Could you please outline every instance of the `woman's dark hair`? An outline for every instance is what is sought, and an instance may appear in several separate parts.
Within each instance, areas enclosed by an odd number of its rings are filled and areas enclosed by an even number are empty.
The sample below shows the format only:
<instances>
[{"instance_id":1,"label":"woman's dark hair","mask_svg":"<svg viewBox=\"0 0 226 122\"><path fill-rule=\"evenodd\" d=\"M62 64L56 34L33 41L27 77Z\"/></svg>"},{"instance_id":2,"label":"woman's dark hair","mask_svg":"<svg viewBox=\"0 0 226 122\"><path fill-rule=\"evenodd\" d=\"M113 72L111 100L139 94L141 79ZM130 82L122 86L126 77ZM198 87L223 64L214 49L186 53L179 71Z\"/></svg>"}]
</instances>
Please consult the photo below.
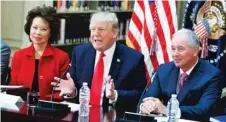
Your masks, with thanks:
<instances>
[{"instance_id":1,"label":"woman's dark hair","mask_svg":"<svg viewBox=\"0 0 226 122\"><path fill-rule=\"evenodd\" d=\"M30 35L30 29L34 18L36 17L40 17L46 20L48 23L50 27L50 40L49 38L48 43L54 43L52 42L57 41L58 37L59 29L59 19L56 13L56 10L50 6L47 6L43 5L42 7L38 6L29 11L27 16L26 19L27 22L26 23L24 26L24 29L27 35ZM31 40L29 36L30 42Z\"/></svg>"}]
</instances>

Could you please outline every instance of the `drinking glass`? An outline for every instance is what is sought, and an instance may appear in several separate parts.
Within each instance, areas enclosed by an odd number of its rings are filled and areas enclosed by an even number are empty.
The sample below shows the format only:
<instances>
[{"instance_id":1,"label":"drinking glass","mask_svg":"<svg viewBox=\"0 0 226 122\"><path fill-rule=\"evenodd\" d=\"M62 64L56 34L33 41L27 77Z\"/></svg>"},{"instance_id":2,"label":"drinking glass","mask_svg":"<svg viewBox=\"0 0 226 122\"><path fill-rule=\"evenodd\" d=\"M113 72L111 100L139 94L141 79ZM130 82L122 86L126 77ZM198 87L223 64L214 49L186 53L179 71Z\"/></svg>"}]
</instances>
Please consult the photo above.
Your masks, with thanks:
<instances>
[{"instance_id":1,"label":"drinking glass","mask_svg":"<svg viewBox=\"0 0 226 122\"><path fill-rule=\"evenodd\" d=\"M37 106L40 96L39 92L27 92L27 106L29 107L33 107Z\"/></svg>"}]
</instances>

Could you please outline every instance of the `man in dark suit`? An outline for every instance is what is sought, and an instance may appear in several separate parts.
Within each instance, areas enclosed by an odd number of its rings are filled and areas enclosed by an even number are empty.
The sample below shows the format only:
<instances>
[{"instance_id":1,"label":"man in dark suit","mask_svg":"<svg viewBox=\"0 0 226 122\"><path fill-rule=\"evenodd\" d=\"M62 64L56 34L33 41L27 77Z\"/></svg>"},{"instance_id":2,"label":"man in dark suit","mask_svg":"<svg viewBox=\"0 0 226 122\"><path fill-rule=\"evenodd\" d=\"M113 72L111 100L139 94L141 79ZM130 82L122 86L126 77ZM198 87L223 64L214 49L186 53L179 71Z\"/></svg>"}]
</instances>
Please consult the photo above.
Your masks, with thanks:
<instances>
[{"instance_id":1,"label":"man in dark suit","mask_svg":"<svg viewBox=\"0 0 226 122\"><path fill-rule=\"evenodd\" d=\"M6 84L7 80L6 82L6 78L9 73L8 68L10 60L10 56L11 50L9 46L2 40L1 40L0 44L1 46L1 50L0 48L1 54L0 52L1 56L1 64L0 62L1 70L1 84Z\"/></svg>"},{"instance_id":2,"label":"man in dark suit","mask_svg":"<svg viewBox=\"0 0 226 122\"><path fill-rule=\"evenodd\" d=\"M216 68L210 64L208 62L198 58L199 48L199 42L197 37L195 33L190 30L185 29L181 29L173 35L171 48L173 61L171 62L160 65L155 75L153 82L151 86L142 98L143 98L140 108L142 113L148 113L153 112L159 114L167 115L167 103L171 97L172 94L177 94L177 98L179 102L179 107L180 109L178 115L182 118L194 120L204 121L208 121L212 111L216 106L220 99L222 88L223 76L220 70Z\"/></svg>"},{"instance_id":3,"label":"man in dark suit","mask_svg":"<svg viewBox=\"0 0 226 122\"><path fill-rule=\"evenodd\" d=\"M67 74L68 80L61 80L58 88L56 89L61 90L61 95L64 94L75 95L76 93L75 89L80 89L83 82L87 82L91 90L90 104L95 105L107 105L111 104L131 108L135 109L140 96L146 84L145 68L144 61L144 56L140 53L124 45L117 42L116 41L119 33L118 20L114 13L104 12L99 12L92 15L90 22L90 36L91 44L80 45L75 47L73 50L71 63L70 74L71 75ZM101 63L102 70L100 72L98 69ZM55 80L59 80L59 78L55 78ZM95 101L99 97L99 101ZM95 80L98 79L101 83ZM54 83L51 84L55 85Z\"/></svg>"}]
</instances>

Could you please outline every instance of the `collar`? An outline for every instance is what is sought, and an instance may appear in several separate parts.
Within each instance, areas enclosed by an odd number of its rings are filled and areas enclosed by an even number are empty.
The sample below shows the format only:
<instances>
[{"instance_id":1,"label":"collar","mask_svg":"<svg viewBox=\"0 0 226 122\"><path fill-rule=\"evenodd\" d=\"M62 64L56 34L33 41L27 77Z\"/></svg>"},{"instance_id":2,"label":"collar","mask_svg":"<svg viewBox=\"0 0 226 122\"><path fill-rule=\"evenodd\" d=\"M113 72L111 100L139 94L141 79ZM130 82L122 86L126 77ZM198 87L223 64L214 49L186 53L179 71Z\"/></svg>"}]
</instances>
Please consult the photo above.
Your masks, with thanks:
<instances>
[{"instance_id":1,"label":"collar","mask_svg":"<svg viewBox=\"0 0 226 122\"><path fill-rule=\"evenodd\" d=\"M51 56L55 55L54 54L54 47L52 47L49 43L46 47L46 49L45 49L43 54L42 57ZM27 56L31 56L32 57L33 56L34 58L34 54L35 50L33 44L31 44L27 49L26 47L27 52L26 50L24 54Z\"/></svg>"},{"instance_id":2,"label":"collar","mask_svg":"<svg viewBox=\"0 0 226 122\"><path fill-rule=\"evenodd\" d=\"M193 68L191 68L187 71L186 72L187 75L190 75L191 72L197 64L198 63L198 59L197 58L196 63L191 67ZM183 72L181 68L180 67L180 76Z\"/></svg>"},{"instance_id":3,"label":"collar","mask_svg":"<svg viewBox=\"0 0 226 122\"><path fill-rule=\"evenodd\" d=\"M108 49L105 51L104 52L105 56L107 56L108 57L113 56L116 46L116 42L114 42L112 46ZM98 56L99 56L101 52L100 51L96 51Z\"/></svg>"}]
</instances>

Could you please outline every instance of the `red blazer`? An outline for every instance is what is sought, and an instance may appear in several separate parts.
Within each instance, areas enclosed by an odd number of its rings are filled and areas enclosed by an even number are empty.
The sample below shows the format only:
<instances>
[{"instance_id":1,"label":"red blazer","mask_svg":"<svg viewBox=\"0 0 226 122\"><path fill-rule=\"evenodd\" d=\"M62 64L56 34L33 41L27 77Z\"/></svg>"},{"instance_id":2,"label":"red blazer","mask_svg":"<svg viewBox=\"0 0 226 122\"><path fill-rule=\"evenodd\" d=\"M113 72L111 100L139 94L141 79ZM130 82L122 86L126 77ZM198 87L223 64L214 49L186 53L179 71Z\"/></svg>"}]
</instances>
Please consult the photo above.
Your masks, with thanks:
<instances>
[{"instance_id":1,"label":"red blazer","mask_svg":"<svg viewBox=\"0 0 226 122\"><path fill-rule=\"evenodd\" d=\"M47 45L47 47L44 52L39 61L38 74L38 80L40 96L42 98L48 95L48 97L51 93L52 88L51 83L51 82L55 80L52 78L56 77L60 77L62 75L69 65L70 60L68 54L50 45ZM11 79L9 84L12 85L22 85L31 89L35 70L35 60L33 43L31 46L20 50L16 52L15 53L13 58L11 68L12 66L11 75ZM59 98L58 92L57 94L54 94L54 98Z\"/></svg>"}]
</instances>

